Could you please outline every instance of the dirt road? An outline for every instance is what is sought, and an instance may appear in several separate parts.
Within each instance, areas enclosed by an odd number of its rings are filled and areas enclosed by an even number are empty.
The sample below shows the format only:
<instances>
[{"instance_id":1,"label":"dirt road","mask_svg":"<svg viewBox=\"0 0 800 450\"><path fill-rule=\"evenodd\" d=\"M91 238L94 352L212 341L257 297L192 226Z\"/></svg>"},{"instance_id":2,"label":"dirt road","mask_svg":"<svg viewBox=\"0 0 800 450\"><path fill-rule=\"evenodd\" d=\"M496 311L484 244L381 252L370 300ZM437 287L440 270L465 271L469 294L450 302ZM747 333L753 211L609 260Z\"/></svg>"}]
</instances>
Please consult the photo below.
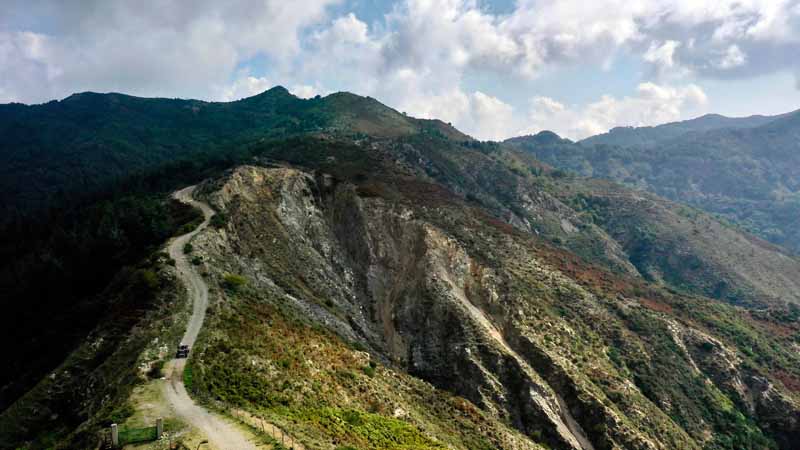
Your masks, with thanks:
<instances>
[{"instance_id":1,"label":"dirt road","mask_svg":"<svg viewBox=\"0 0 800 450\"><path fill-rule=\"evenodd\" d=\"M172 368L168 381L164 386L164 394L178 417L201 432L216 450L255 450L260 447L252 442L253 436L235 425L195 404L186 391L183 381L183 375L186 359L174 359L171 364ZM187 287L193 303L193 311L183 338L183 343L193 347L204 320L208 303L208 286L190 263L183 251L184 245L207 225L214 212L207 204L193 199L192 196L195 186L191 186L175 193L173 198L202 210L205 219L195 230L174 239L169 246L169 254L176 262L176 267L179 277Z\"/></svg>"}]
</instances>

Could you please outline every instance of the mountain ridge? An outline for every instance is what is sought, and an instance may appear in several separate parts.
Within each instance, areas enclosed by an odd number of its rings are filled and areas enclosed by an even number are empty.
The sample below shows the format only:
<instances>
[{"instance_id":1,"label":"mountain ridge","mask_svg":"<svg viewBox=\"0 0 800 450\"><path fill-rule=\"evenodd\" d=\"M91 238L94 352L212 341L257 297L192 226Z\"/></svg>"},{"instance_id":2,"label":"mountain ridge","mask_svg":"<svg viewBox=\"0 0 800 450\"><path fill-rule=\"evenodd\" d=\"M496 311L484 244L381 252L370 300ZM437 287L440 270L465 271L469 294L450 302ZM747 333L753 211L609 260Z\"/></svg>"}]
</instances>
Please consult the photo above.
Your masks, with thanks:
<instances>
[{"instance_id":1,"label":"mountain ridge","mask_svg":"<svg viewBox=\"0 0 800 450\"><path fill-rule=\"evenodd\" d=\"M635 126L615 127L606 132L577 141L581 144L590 146L601 145L616 145L624 147L639 146L651 147L665 140L676 138L691 132L702 132L720 129L754 128L787 117L800 111L794 111L771 116L761 115L754 115L743 117L730 117L713 113L706 114L693 119L667 123L651 126L633 127Z\"/></svg>"},{"instance_id":2,"label":"mountain ridge","mask_svg":"<svg viewBox=\"0 0 800 450\"><path fill-rule=\"evenodd\" d=\"M646 190L675 201L697 207L718 215L769 241L787 248L797 254L800 250L800 237L794 224L800 210L799 160L800 148L800 111L769 117L767 123L729 128L716 128L675 133L674 129L663 137L653 127L627 130L638 135L627 144L590 138L574 145L566 141L539 142L529 137L507 139L508 144L524 150L552 166L586 176L610 179L640 190Z\"/></svg>"},{"instance_id":3,"label":"mountain ridge","mask_svg":"<svg viewBox=\"0 0 800 450\"><path fill-rule=\"evenodd\" d=\"M126 195L111 190L91 220L66 226L55 216L37 239L36 253L25 239L18 245L36 258L8 257L3 276L17 284L3 304L16 318L32 314L48 296L36 297L30 286L58 284L51 278L88 254L100 266L117 267L123 275L113 284L97 280L95 328L70 330L83 338L75 350L31 376L37 382L0 413L0 446L48 448L55 439L67 448L82 448L109 421L133 426L139 413L134 384L157 385L159 377L148 375L180 337L181 319L190 306L175 284L175 268L161 251L163 232L133 239L165 214L159 206L171 191L199 182L196 195L215 209L215 218L183 250L209 287L209 315L188 362L190 395L209 404L262 415L310 448L469 448L672 449L792 449L800 422L800 324L800 261L704 212L612 182L579 177L542 162L515 145L474 140L441 122L412 119L371 99L349 94L301 101L279 89L256 98L193 111L190 103L155 100L156 107L142 108L138 100L122 99L120 111L69 110L72 122L57 117L34 133L39 142L53 142L55 153L78 155L103 168L106 156L137 156L139 162L120 161L121 174L137 182L106 181ZM148 250L123 260L103 259L120 251L92 232ZM64 138L105 131L88 146L80 139L46 140L43 135L58 129ZM17 261L49 265L55 260L55 270L26 275ZM582 147L543 132L540 143L573 150ZM170 134L197 115L191 139ZM36 318L57 330L62 312L52 305L49 317ZM27 145L29 163L51 149ZM59 297L63 308L81 303L82 297ZM186 216L168 229L192 227ZM62 159L53 166L78 177ZM203 142L201 153L179 146ZM26 370L24 357L14 360Z\"/></svg>"}]
</instances>

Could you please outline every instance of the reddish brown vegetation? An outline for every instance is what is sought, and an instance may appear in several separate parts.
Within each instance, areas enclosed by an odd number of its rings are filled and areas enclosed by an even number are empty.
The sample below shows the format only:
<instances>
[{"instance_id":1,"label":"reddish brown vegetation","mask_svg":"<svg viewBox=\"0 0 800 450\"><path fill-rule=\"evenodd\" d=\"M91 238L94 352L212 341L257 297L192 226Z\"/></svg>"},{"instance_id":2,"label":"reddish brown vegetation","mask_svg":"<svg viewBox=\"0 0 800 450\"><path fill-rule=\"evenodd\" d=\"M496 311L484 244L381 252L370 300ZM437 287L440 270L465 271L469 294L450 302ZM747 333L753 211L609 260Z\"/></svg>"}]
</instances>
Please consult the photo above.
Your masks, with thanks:
<instances>
[{"instance_id":1,"label":"reddish brown vegetation","mask_svg":"<svg viewBox=\"0 0 800 450\"><path fill-rule=\"evenodd\" d=\"M652 299L646 298L640 298L640 302L646 307L652 310L659 312L671 314L673 313L673 308L669 305Z\"/></svg>"},{"instance_id":2,"label":"reddish brown vegetation","mask_svg":"<svg viewBox=\"0 0 800 450\"><path fill-rule=\"evenodd\" d=\"M780 380L787 389L791 391L796 393L800 393L800 378L793 374L791 374L785 371L779 370L773 374L776 379Z\"/></svg>"}]
</instances>

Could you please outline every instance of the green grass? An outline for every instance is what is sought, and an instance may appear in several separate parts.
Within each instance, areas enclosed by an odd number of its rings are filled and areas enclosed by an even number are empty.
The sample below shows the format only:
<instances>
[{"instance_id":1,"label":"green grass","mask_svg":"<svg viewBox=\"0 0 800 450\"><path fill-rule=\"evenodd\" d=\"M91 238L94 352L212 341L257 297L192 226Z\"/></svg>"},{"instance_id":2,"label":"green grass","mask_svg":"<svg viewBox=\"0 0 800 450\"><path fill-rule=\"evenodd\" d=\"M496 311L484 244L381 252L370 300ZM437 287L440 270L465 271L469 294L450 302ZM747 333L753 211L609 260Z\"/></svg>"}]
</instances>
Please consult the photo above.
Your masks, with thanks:
<instances>
[{"instance_id":1,"label":"green grass","mask_svg":"<svg viewBox=\"0 0 800 450\"><path fill-rule=\"evenodd\" d=\"M238 406L279 426L311 448L326 448L331 442L360 449L445 449L444 443L453 448L487 449L498 448L498 436L508 436L508 429L482 414L475 406L398 373L392 374L374 362L365 361L362 354L324 329L303 322L289 312L254 297L259 291L248 290L230 299L223 311L208 317L209 340L197 346L191 365L194 377L194 394L202 400ZM394 404L413 414L400 419L393 417L394 410L387 407ZM486 436L487 429L493 437Z\"/></svg>"},{"instance_id":2,"label":"green grass","mask_svg":"<svg viewBox=\"0 0 800 450\"><path fill-rule=\"evenodd\" d=\"M122 445L134 443L148 442L156 440L157 436L157 427L145 427L143 428L137 428L123 429L119 431L119 440Z\"/></svg>"},{"instance_id":3,"label":"green grass","mask_svg":"<svg viewBox=\"0 0 800 450\"><path fill-rule=\"evenodd\" d=\"M188 363L184 368L183 377L184 384L187 391L192 392L194 388L193 365Z\"/></svg>"},{"instance_id":4,"label":"green grass","mask_svg":"<svg viewBox=\"0 0 800 450\"><path fill-rule=\"evenodd\" d=\"M320 429L324 430L325 434L357 448L381 450L410 449L420 450L431 449L444 449L448 447L422 434L419 429L404 421L353 409L345 409L325 407L314 409L307 409L291 412L289 416L293 420L311 424Z\"/></svg>"}]
</instances>

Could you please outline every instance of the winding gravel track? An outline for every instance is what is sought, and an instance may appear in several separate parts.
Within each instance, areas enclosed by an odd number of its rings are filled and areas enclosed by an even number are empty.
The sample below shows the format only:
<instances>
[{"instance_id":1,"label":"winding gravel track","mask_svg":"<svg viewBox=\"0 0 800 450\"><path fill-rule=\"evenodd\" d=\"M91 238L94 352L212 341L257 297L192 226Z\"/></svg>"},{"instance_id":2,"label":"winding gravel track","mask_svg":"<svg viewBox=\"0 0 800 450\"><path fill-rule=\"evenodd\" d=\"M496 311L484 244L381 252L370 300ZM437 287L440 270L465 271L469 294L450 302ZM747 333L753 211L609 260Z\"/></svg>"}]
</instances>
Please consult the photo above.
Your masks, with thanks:
<instances>
[{"instance_id":1,"label":"winding gravel track","mask_svg":"<svg viewBox=\"0 0 800 450\"><path fill-rule=\"evenodd\" d=\"M217 450L257 450L258 446L249 440L245 432L238 427L194 403L187 393L183 381L183 375L186 359L175 359L172 363L172 370L168 381L164 386L164 394L178 417L201 432ZM193 347L204 320L208 303L208 286L190 263L183 251L184 245L193 237L207 226L214 212L207 204L191 198L196 186L191 186L172 194L175 199L199 209L203 212L204 220L195 230L174 239L169 246L169 254L175 260L178 275L187 287L193 303L193 311L182 340L183 343Z\"/></svg>"}]
</instances>

